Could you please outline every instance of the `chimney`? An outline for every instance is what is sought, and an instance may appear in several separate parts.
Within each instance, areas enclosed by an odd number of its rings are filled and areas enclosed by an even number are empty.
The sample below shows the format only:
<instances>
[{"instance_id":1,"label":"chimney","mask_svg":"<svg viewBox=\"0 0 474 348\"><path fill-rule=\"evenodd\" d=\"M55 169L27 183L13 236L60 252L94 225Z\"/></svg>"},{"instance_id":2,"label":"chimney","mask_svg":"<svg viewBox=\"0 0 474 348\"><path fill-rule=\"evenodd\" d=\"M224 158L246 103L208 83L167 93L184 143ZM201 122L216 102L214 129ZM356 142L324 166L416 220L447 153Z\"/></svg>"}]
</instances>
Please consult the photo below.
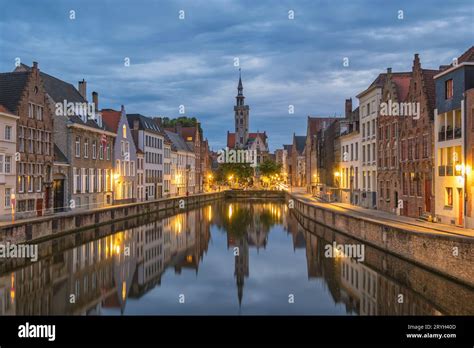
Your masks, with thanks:
<instances>
[{"instance_id":1,"label":"chimney","mask_svg":"<svg viewBox=\"0 0 474 348\"><path fill-rule=\"evenodd\" d=\"M86 82L83 78L83 80L78 82L78 90L82 97L86 100L87 100L87 93L86 86Z\"/></svg>"},{"instance_id":2,"label":"chimney","mask_svg":"<svg viewBox=\"0 0 474 348\"><path fill-rule=\"evenodd\" d=\"M98 97L98 93L94 91L92 93L92 100L96 111L100 110L99 109Z\"/></svg>"},{"instance_id":3,"label":"chimney","mask_svg":"<svg viewBox=\"0 0 474 348\"><path fill-rule=\"evenodd\" d=\"M392 68L390 67L391 68L387 68L387 75L389 75L390 76L392 72Z\"/></svg>"},{"instance_id":4,"label":"chimney","mask_svg":"<svg viewBox=\"0 0 474 348\"><path fill-rule=\"evenodd\" d=\"M352 113L352 98L350 98L345 100L345 117L346 119L350 118L350 117Z\"/></svg>"},{"instance_id":5,"label":"chimney","mask_svg":"<svg viewBox=\"0 0 474 348\"><path fill-rule=\"evenodd\" d=\"M162 125L162 118L160 117L155 117L153 118L156 124L161 127Z\"/></svg>"},{"instance_id":6,"label":"chimney","mask_svg":"<svg viewBox=\"0 0 474 348\"><path fill-rule=\"evenodd\" d=\"M39 73L38 64L36 61L33 62L32 71L35 76Z\"/></svg>"},{"instance_id":7,"label":"chimney","mask_svg":"<svg viewBox=\"0 0 474 348\"><path fill-rule=\"evenodd\" d=\"M134 120L133 123L133 130L139 130L139 120Z\"/></svg>"}]
</instances>

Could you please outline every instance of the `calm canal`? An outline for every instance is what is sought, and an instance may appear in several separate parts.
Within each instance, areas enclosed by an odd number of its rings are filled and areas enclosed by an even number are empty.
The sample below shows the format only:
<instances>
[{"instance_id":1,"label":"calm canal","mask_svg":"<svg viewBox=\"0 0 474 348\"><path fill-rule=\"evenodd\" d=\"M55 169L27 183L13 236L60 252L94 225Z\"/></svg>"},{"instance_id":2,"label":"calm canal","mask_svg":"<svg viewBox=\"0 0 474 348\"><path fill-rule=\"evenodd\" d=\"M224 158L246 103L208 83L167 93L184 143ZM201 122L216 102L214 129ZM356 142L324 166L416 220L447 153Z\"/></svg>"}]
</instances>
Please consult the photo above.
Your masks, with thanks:
<instances>
[{"instance_id":1,"label":"calm canal","mask_svg":"<svg viewBox=\"0 0 474 348\"><path fill-rule=\"evenodd\" d=\"M329 258L324 251L343 235L319 225L312 231L305 231L300 224L302 218L289 209L281 202L252 202L220 200L193 210L182 212L163 212L74 233L39 244L39 260L33 263L22 260L0 260L0 315L183 315L187 314L246 315L260 314L319 315L450 315L474 314L474 290L468 287L376 249L365 246L363 262L336 252ZM359 244L343 236L345 243Z\"/></svg>"}]
</instances>

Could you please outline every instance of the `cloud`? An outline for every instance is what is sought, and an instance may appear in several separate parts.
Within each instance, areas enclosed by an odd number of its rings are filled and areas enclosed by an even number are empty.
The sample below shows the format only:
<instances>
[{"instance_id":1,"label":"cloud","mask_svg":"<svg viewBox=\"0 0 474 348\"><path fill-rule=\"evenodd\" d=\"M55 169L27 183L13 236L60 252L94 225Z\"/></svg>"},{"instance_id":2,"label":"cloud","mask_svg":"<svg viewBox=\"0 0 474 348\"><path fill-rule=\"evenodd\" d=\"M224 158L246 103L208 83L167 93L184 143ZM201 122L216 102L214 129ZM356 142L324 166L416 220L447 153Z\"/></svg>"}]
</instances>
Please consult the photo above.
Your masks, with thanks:
<instances>
[{"instance_id":1,"label":"cloud","mask_svg":"<svg viewBox=\"0 0 474 348\"><path fill-rule=\"evenodd\" d=\"M87 79L89 89L99 91L101 106L118 108L123 103L130 112L154 115L178 116L178 105L185 105L187 113L200 119L212 147L216 149L225 145L227 130L233 131L233 113L239 69L234 66L234 58L239 57L246 99L251 108L250 117L251 130L267 130L272 150L290 141L293 131L304 135L307 115L342 115L344 108L344 99L356 95L368 86L379 73L390 67L397 71L411 69L413 54L419 52L423 67L432 68L448 63L471 45L474 28L472 3L468 0L456 2L456 7L442 0L428 1L313 1L216 1L167 1L153 2L144 0L92 1L71 2L47 0L41 2L2 0L2 16L0 20L0 71L11 71L16 57L29 64L35 59L43 71L75 84L82 78ZM296 114L288 114L288 104L295 105ZM350 67L342 67L343 57L349 57ZM76 10L76 20L69 19L69 10ZM294 10L295 20L288 20L288 10ZM185 20L178 19L179 10L185 10ZM124 67L125 56L130 58L131 67ZM399 9L404 11L403 21L397 18Z\"/></svg>"}]
</instances>

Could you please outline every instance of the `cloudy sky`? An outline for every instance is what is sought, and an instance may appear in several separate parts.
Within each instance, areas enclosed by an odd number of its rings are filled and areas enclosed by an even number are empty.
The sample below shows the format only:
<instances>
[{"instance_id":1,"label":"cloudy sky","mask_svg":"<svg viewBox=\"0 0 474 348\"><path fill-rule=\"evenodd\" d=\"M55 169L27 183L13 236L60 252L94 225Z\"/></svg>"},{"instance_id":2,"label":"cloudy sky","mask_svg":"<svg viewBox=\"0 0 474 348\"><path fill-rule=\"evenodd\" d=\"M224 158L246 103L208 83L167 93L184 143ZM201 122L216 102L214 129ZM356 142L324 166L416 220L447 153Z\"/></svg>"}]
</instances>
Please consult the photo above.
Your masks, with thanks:
<instances>
[{"instance_id":1,"label":"cloudy sky","mask_svg":"<svg viewBox=\"0 0 474 348\"><path fill-rule=\"evenodd\" d=\"M397 0L369 1L300 0L296 1L182 0L163 1L141 0L51 0L35 1L0 0L0 72L12 71L16 58L27 64L37 60L41 70L74 84L84 77L88 83L88 92L99 91L100 107L119 108L123 103L128 113L140 113L150 116L179 116L179 106L184 104L186 115L200 118L211 145L215 150L225 145L227 129L233 131L233 110L238 79L238 67L234 66L235 58L239 59L247 103L250 107L250 129L268 132L271 150L291 141L293 132L304 135L307 115L324 116L343 115L345 97L353 97L368 86L378 73L391 66L394 71L411 70L413 54L419 52L423 67L432 68L449 63L474 43L474 4L473 0L459 1L403 1ZM288 114L288 105L294 105L294 114ZM345 57L349 58L349 66L342 65ZM294 11L294 19L289 19L289 11ZM126 57L130 59L130 66L125 66ZM180 11L184 11L184 19L179 19Z\"/></svg>"}]
</instances>

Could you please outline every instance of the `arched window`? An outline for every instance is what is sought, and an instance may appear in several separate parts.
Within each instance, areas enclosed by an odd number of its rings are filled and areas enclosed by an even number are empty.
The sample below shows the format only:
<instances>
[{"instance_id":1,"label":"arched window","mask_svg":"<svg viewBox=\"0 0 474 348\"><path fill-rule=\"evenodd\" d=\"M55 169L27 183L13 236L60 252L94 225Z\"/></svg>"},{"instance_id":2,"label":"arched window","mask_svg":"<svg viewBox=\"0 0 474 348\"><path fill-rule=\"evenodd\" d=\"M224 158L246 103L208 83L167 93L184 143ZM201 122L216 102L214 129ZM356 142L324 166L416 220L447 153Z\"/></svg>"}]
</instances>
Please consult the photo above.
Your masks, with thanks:
<instances>
[{"instance_id":1,"label":"arched window","mask_svg":"<svg viewBox=\"0 0 474 348\"><path fill-rule=\"evenodd\" d=\"M122 127L122 131L123 135L122 135L125 140L127 137L126 127L125 123Z\"/></svg>"}]
</instances>

